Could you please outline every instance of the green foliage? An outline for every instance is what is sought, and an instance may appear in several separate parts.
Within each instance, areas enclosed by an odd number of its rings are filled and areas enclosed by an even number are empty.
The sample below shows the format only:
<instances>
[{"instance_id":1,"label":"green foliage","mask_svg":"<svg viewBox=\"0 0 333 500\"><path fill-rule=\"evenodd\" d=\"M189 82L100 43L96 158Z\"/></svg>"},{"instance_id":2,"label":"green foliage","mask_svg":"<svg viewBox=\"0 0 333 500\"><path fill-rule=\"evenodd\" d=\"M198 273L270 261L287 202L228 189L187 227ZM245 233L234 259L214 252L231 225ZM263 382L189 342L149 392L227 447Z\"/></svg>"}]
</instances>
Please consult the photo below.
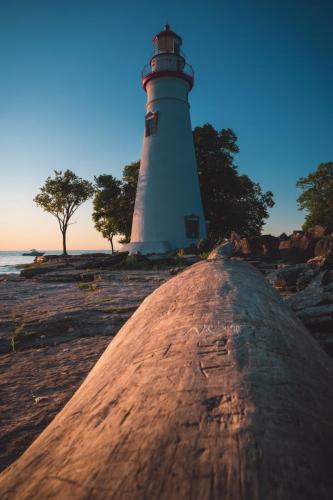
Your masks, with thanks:
<instances>
[{"instance_id":1,"label":"green foliage","mask_svg":"<svg viewBox=\"0 0 333 500\"><path fill-rule=\"evenodd\" d=\"M201 127L196 127L193 132L201 194L206 219L209 223L208 238L215 239L229 235L233 230L245 236L250 235L259 235L268 216L268 209L274 205L272 191L263 192L259 184L254 182L247 176L238 174L234 161L234 156L239 150L235 133L230 129L224 129L219 132L210 124L206 124ZM130 238L132 220L140 165L138 161L125 166L123 171L122 194L119 200L120 211L117 217L117 224L118 232L124 236L121 242L128 242Z\"/></svg>"},{"instance_id":2,"label":"green foliage","mask_svg":"<svg viewBox=\"0 0 333 500\"><path fill-rule=\"evenodd\" d=\"M123 170L122 189L122 201L121 205L122 209L122 217L120 225L120 233L124 236L121 242L125 243L130 241L131 230L134 208L140 165L140 161L137 161L125 166Z\"/></svg>"},{"instance_id":3,"label":"green foliage","mask_svg":"<svg viewBox=\"0 0 333 500\"><path fill-rule=\"evenodd\" d=\"M15 339L22 334L26 326L25 322L22 322L17 325L14 332L14 337Z\"/></svg>"},{"instance_id":4,"label":"green foliage","mask_svg":"<svg viewBox=\"0 0 333 500\"><path fill-rule=\"evenodd\" d=\"M16 348L17 342L15 338L16 337L11 337L10 340L10 344L12 351L13 352L15 353L16 352Z\"/></svg>"},{"instance_id":5,"label":"green foliage","mask_svg":"<svg viewBox=\"0 0 333 500\"><path fill-rule=\"evenodd\" d=\"M103 174L95 178L95 195L93 201L93 212L92 216L95 227L102 235L105 238L111 243L112 254L114 252L113 239L115 235L121 231L122 207L122 183L111 175Z\"/></svg>"},{"instance_id":6,"label":"green foliage","mask_svg":"<svg viewBox=\"0 0 333 500\"><path fill-rule=\"evenodd\" d=\"M301 177L297 182L297 187L303 190L298 199L299 210L306 210L307 212L303 226L303 229L306 230L318 224L326 228L331 232L333 231L333 162L329 162L325 163L321 163L316 170L305 177Z\"/></svg>"},{"instance_id":7,"label":"green foliage","mask_svg":"<svg viewBox=\"0 0 333 500\"><path fill-rule=\"evenodd\" d=\"M193 132L201 194L206 219L209 223L208 228L208 237L214 239L229 235L233 230L243 235L260 235L264 222L268 216L268 208L274 205L272 192L263 193L259 184L255 183L247 176L238 174L233 155L239 151L236 134L230 129L224 129L219 132L209 123L201 127L196 127Z\"/></svg>"},{"instance_id":8,"label":"green foliage","mask_svg":"<svg viewBox=\"0 0 333 500\"><path fill-rule=\"evenodd\" d=\"M208 251L204 252L201 252L200 255L199 255L202 260L207 260L210 254L210 252Z\"/></svg>"},{"instance_id":9,"label":"green foliage","mask_svg":"<svg viewBox=\"0 0 333 500\"><path fill-rule=\"evenodd\" d=\"M97 290L99 287L97 283L89 283L81 281L82 282L78 282L78 285L79 289L86 291L97 291Z\"/></svg>"},{"instance_id":10,"label":"green foliage","mask_svg":"<svg viewBox=\"0 0 333 500\"><path fill-rule=\"evenodd\" d=\"M94 194L94 188L90 182L79 177L71 170L61 171L55 171L53 177L47 177L44 185L40 188L40 192L34 199L35 203L45 211L53 215L57 218L63 241L63 254L67 256L66 243L66 235L70 220L80 205L89 199Z\"/></svg>"},{"instance_id":11,"label":"green foliage","mask_svg":"<svg viewBox=\"0 0 333 500\"><path fill-rule=\"evenodd\" d=\"M112 252L114 251L113 242L114 235L118 234L122 236L121 243L129 242L130 238L132 221L140 165L139 161L124 166L122 181L118 180L111 175L101 175L95 178L95 196L93 202L94 211L92 216L96 228L104 237L110 241Z\"/></svg>"}]
</instances>

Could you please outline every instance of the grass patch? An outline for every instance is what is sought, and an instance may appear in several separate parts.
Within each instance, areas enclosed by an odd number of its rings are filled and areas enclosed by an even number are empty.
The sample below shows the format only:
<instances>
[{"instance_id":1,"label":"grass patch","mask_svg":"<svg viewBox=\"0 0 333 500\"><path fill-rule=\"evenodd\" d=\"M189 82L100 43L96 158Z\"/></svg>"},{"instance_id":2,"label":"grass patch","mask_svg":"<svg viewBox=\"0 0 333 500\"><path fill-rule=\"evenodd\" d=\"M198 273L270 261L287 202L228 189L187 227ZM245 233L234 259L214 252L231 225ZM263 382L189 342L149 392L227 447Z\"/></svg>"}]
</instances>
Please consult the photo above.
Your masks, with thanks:
<instances>
[{"instance_id":1,"label":"grass patch","mask_svg":"<svg viewBox=\"0 0 333 500\"><path fill-rule=\"evenodd\" d=\"M18 339L22 339L26 338L30 339L35 337L39 337L40 335L39 333L32 330L27 330L28 325L24 322L23 322L19 324L18 324L15 329L13 335L10 339L10 342L13 352L16 352L16 348L17 344L21 341Z\"/></svg>"},{"instance_id":2,"label":"grass patch","mask_svg":"<svg viewBox=\"0 0 333 500\"><path fill-rule=\"evenodd\" d=\"M27 323L23 322L19 324L18 324L15 329L14 334L12 338L17 339L17 337L23 334L25 328Z\"/></svg>"},{"instance_id":3,"label":"grass patch","mask_svg":"<svg viewBox=\"0 0 333 500\"><path fill-rule=\"evenodd\" d=\"M96 283L90 283L82 281L81 280L78 284L79 289L86 291L96 291L99 287L100 286Z\"/></svg>"},{"instance_id":4,"label":"grass patch","mask_svg":"<svg viewBox=\"0 0 333 500\"><path fill-rule=\"evenodd\" d=\"M200 259L205 260L206 260L211 252L209 251L205 252L201 252L199 256L200 256Z\"/></svg>"},{"instance_id":5,"label":"grass patch","mask_svg":"<svg viewBox=\"0 0 333 500\"><path fill-rule=\"evenodd\" d=\"M16 352L17 340L16 341L15 337L11 337L10 340L10 344L12 351L12 352Z\"/></svg>"}]
</instances>

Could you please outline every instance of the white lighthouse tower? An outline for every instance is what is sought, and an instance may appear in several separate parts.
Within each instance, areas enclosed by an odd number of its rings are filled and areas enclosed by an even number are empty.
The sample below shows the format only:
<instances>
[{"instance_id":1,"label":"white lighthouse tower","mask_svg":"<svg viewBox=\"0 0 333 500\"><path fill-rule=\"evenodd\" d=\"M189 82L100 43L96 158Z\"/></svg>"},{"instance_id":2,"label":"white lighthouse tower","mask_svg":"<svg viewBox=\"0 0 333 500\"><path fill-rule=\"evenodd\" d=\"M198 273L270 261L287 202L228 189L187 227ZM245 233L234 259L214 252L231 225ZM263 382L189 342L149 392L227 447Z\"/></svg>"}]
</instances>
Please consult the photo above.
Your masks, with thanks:
<instances>
[{"instance_id":1,"label":"white lighthouse tower","mask_svg":"<svg viewBox=\"0 0 333 500\"><path fill-rule=\"evenodd\" d=\"M172 249L186 247L207 237L199 186L188 99L188 94L193 86L193 69L186 62L180 50L182 43L181 37L174 33L167 24L153 39L154 51L149 63L142 71L142 84L147 96L144 137L140 170L132 226L131 241L126 248L132 253L162 253Z\"/></svg>"}]
</instances>

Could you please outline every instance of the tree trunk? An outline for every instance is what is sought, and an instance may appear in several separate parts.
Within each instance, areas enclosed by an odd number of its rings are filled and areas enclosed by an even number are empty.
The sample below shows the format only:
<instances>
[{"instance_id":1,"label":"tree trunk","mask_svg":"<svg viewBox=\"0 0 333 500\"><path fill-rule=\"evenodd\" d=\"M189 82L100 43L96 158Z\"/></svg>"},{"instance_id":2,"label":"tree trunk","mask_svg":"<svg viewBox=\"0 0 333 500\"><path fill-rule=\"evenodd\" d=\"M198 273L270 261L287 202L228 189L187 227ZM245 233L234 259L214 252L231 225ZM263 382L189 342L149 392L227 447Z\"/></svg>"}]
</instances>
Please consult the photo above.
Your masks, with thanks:
<instances>
[{"instance_id":1,"label":"tree trunk","mask_svg":"<svg viewBox=\"0 0 333 500\"><path fill-rule=\"evenodd\" d=\"M241 261L205 261L192 266L163 285L148 297L122 328L71 400L17 462L3 473L0 479L0 497L6 499L85 498L123 500L185 500L304 500L333 498L333 478L331 465L333 461L333 363L275 291L253 267Z\"/></svg>"},{"instance_id":2,"label":"tree trunk","mask_svg":"<svg viewBox=\"0 0 333 500\"><path fill-rule=\"evenodd\" d=\"M114 254L113 238L113 237L114 236L110 236L109 240L111 245L112 254Z\"/></svg>"},{"instance_id":3,"label":"tree trunk","mask_svg":"<svg viewBox=\"0 0 333 500\"><path fill-rule=\"evenodd\" d=\"M66 236L67 228L65 228L62 232L63 248L63 255L67 255L66 240Z\"/></svg>"}]
</instances>

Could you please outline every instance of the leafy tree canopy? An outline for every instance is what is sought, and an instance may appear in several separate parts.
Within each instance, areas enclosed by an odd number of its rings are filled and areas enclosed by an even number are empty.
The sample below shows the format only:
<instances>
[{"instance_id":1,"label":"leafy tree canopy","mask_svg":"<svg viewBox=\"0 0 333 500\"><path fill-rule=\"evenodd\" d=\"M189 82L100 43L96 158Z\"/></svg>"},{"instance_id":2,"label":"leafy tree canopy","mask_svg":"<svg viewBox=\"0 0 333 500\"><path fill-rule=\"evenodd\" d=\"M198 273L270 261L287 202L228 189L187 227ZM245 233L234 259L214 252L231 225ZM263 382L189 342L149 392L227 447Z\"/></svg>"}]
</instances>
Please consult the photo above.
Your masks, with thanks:
<instances>
[{"instance_id":1,"label":"leafy tree canopy","mask_svg":"<svg viewBox=\"0 0 333 500\"><path fill-rule=\"evenodd\" d=\"M214 239L229 235L233 230L245 236L261 234L262 228L269 215L267 210L274 205L272 192L263 192L259 184L254 182L247 176L238 174L234 161L234 156L239 150L237 143L237 137L231 129L224 129L219 132L210 124L206 124L201 127L196 127L193 132L201 194L206 219L209 223L208 230L210 238Z\"/></svg>"},{"instance_id":2,"label":"leafy tree canopy","mask_svg":"<svg viewBox=\"0 0 333 500\"><path fill-rule=\"evenodd\" d=\"M132 220L134 209L135 199L138 180L140 165L140 161L137 161L125 166L123 170L122 187L122 200L121 204L122 208L122 219L120 225L120 233L124 236L121 241L122 243L129 242L131 233Z\"/></svg>"},{"instance_id":3,"label":"leafy tree canopy","mask_svg":"<svg viewBox=\"0 0 333 500\"><path fill-rule=\"evenodd\" d=\"M268 216L268 209L274 205L272 192L263 192L259 184L254 182L247 176L238 174L234 161L234 156L239 150L235 133L230 129L224 129L219 132L211 124L206 124L201 127L197 127L193 132L201 194L206 219L209 223L209 237L213 239L229 235L233 230L243 235L259 235ZM113 205L109 212L108 221L104 218L103 225L98 230L107 235L116 232L123 236L122 242L128 242L130 238L133 213L140 166L140 162L136 161L124 167L122 180L121 184L117 184L118 193L121 189L121 194L105 194L104 203ZM104 177L111 177L114 182L120 183L110 176L100 176Z\"/></svg>"},{"instance_id":4,"label":"leafy tree canopy","mask_svg":"<svg viewBox=\"0 0 333 500\"><path fill-rule=\"evenodd\" d=\"M112 252L114 252L113 238L117 233L121 232L121 222L122 208L121 204L122 196L122 182L111 175L103 174L95 178L95 195L93 201L93 212L92 217L95 227L110 243Z\"/></svg>"},{"instance_id":5,"label":"leafy tree canopy","mask_svg":"<svg viewBox=\"0 0 333 500\"><path fill-rule=\"evenodd\" d=\"M306 210L307 212L303 226L303 229L306 230L318 224L326 228L330 231L333 231L333 162L326 162L319 165L316 170L305 177L301 177L297 182L297 187L304 190L298 199L299 210Z\"/></svg>"},{"instance_id":6,"label":"leafy tree canopy","mask_svg":"<svg viewBox=\"0 0 333 500\"><path fill-rule=\"evenodd\" d=\"M40 192L34 199L35 203L45 211L53 215L57 218L60 230L62 234L63 252L67 256L66 241L67 228L70 224L70 220L80 205L89 199L93 195L94 189L90 182L79 177L71 170L61 171L55 171L53 177L47 177L44 185L40 188Z\"/></svg>"}]
</instances>

